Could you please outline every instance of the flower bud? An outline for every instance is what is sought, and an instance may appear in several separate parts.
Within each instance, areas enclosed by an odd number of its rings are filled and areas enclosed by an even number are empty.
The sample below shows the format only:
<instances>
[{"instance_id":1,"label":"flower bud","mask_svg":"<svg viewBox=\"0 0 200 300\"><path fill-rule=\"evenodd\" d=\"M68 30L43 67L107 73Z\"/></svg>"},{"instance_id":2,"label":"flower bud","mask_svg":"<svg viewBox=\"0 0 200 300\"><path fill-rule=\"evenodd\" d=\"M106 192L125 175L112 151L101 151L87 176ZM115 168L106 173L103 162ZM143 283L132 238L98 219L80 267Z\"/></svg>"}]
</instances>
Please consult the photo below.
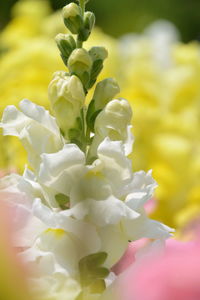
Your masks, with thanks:
<instances>
[{"instance_id":1,"label":"flower bud","mask_svg":"<svg viewBox=\"0 0 200 300\"><path fill-rule=\"evenodd\" d=\"M120 90L119 86L116 80L112 78L107 78L97 84L95 90L93 98L95 102L95 108L96 110L103 109L107 103L113 99L120 91Z\"/></svg>"},{"instance_id":2,"label":"flower bud","mask_svg":"<svg viewBox=\"0 0 200 300\"><path fill-rule=\"evenodd\" d=\"M76 43L74 39L71 35L67 34L61 34L61 33L57 35L55 39L58 47L61 53L61 56L66 66L67 64L67 62L69 57L72 52L76 47Z\"/></svg>"},{"instance_id":3,"label":"flower bud","mask_svg":"<svg viewBox=\"0 0 200 300\"><path fill-rule=\"evenodd\" d=\"M74 3L70 3L63 8L63 17L65 26L74 34L79 34L80 31L83 27L83 19L81 13L81 9L78 5Z\"/></svg>"},{"instance_id":4,"label":"flower bud","mask_svg":"<svg viewBox=\"0 0 200 300\"><path fill-rule=\"evenodd\" d=\"M95 133L90 150L89 155L91 158L96 156L98 145L107 137L114 141L121 141L125 144L125 152L130 153L132 146L133 141L129 134L130 130L130 124L132 116L132 110L130 105L128 101L124 99L117 99L110 101L98 115L96 118L94 128Z\"/></svg>"},{"instance_id":5,"label":"flower bud","mask_svg":"<svg viewBox=\"0 0 200 300\"><path fill-rule=\"evenodd\" d=\"M78 49L75 49L71 54L68 61L68 67L71 74L74 74L78 76L81 80L84 85L85 86L86 86L90 78L90 72L92 65L92 60L90 56L86 50L82 48Z\"/></svg>"},{"instance_id":6,"label":"flower bud","mask_svg":"<svg viewBox=\"0 0 200 300\"><path fill-rule=\"evenodd\" d=\"M92 58L93 62L99 60L100 60L104 61L108 56L108 50L107 52L106 48L98 46L94 46L96 47L92 47L89 51L89 53Z\"/></svg>"},{"instance_id":7,"label":"flower bud","mask_svg":"<svg viewBox=\"0 0 200 300\"><path fill-rule=\"evenodd\" d=\"M127 126L130 125L131 120L132 116L132 110L130 105L128 101L124 99L116 99L111 101L105 106L105 107L103 111L97 116L95 124L95 133L99 134L100 136L105 137L108 135L111 139L122 140L126 137L127 133ZM109 133L110 130L110 135Z\"/></svg>"},{"instance_id":8,"label":"flower bud","mask_svg":"<svg viewBox=\"0 0 200 300\"><path fill-rule=\"evenodd\" d=\"M107 58L108 54L107 50L103 47L92 47L89 51L89 53L93 61L93 62L90 79L89 88L90 88L94 85L96 81L98 76L103 68L103 63L106 58Z\"/></svg>"},{"instance_id":9,"label":"flower bud","mask_svg":"<svg viewBox=\"0 0 200 300\"><path fill-rule=\"evenodd\" d=\"M95 17L94 13L87 11L89 12L85 12L84 17L84 25L79 34L79 39L82 41L86 41L91 33L92 30L94 26L95 22Z\"/></svg>"},{"instance_id":10,"label":"flower bud","mask_svg":"<svg viewBox=\"0 0 200 300\"><path fill-rule=\"evenodd\" d=\"M49 86L49 90L48 91L52 109L56 118L58 124L65 138L69 140L69 129L77 129L77 120L80 115L80 111L83 106L85 98L85 95L82 84L78 77L74 76L68 77L65 72L55 72L54 77Z\"/></svg>"}]
</instances>

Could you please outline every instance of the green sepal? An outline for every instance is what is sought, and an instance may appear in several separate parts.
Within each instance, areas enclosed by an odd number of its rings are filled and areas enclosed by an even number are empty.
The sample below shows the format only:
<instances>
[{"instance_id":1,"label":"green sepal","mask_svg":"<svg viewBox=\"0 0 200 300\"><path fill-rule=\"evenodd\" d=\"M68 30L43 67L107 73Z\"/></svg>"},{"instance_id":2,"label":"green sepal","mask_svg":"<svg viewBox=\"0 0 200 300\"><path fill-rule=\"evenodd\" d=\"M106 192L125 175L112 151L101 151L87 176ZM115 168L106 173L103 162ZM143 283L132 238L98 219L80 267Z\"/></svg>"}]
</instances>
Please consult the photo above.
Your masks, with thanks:
<instances>
[{"instance_id":1,"label":"green sepal","mask_svg":"<svg viewBox=\"0 0 200 300\"><path fill-rule=\"evenodd\" d=\"M90 88L94 85L96 81L98 76L102 70L103 68L103 60L99 59L94 61L92 66L90 78L89 87Z\"/></svg>"},{"instance_id":2,"label":"green sepal","mask_svg":"<svg viewBox=\"0 0 200 300\"><path fill-rule=\"evenodd\" d=\"M93 294L99 293L99 294L103 292L105 290L106 286L105 281L102 279L98 279L96 280L91 284L89 288L90 288L90 292Z\"/></svg>"},{"instance_id":3,"label":"green sepal","mask_svg":"<svg viewBox=\"0 0 200 300\"><path fill-rule=\"evenodd\" d=\"M92 294L102 294L106 287L105 281L102 279L97 279L99 280L95 280L90 286L86 287L84 287L80 293L76 298L75 300L87 300L90 296Z\"/></svg>"},{"instance_id":4,"label":"green sepal","mask_svg":"<svg viewBox=\"0 0 200 300\"><path fill-rule=\"evenodd\" d=\"M67 68L67 66L68 58L69 57L62 54L60 54L61 57L63 61Z\"/></svg>"},{"instance_id":5,"label":"green sepal","mask_svg":"<svg viewBox=\"0 0 200 300\"><path fill-rule=\"evenodd\" d=\"M84 15L84 24L83 29L82 27L79 33L79 37L78 35L79 40L84 41L86 41L90 35L95 23L95 15L91 12L86 12Z\"/></svg>"},{"instance_id":6,"label":"green sepal","mask_svg":"<svg viewBox=\"0 0 200 300\"><path fill-rule=\"evenodd\" d=\"M55 196L56 202L59 204L60 208L65 209L69 208L68 207L68 205L70 201L69 197L61 193L60 193L56 195Z\"/></svg>"},{"instance_id":7,"label":"green sepal","mask_svg":"<svg viewBox=\"0 0 200 300\"><path fill-rule=\"evenodd\" d=\"M97 280L99 279L103 279L108 276L109 272L110 271L106 268L101 266L105 261L107 257L107 253L105 252L99 252L87 256L83 258L79 261L79 265L80 277L81 285L84 287L88 286L92 284Z\"/></svg>"},{"instance_id":8,"label":"green sepal","mask_svg":"<svg viewBox=\"0 0 200 300\"><path fill-rule=\"evenodd\" d=\"M85 144L84 135L84 124L83 109L81 109L81 116L76 118L76 127L74 128L69 129L68 133L68 137L70 141L70 142L75 144L81 149L83 149L83 145Z\"/></svg>"},{"instance_id":9,"label":"green sepal","mask_svg":"<svg viewBox=\"0 0 200 300\"><path fill-rule=\"evenodd\" d=\"M59 34L56 38L56 42L58 47L59 48L61 57L65 65L67 66L68 59L72 52L76 47L76 43L74 39L71 35L64 35Z\"/></svg>"},{"instance_id":10,"label":"green sepal","mask_svg":"<svg viewBox=\"0 0 200 300\"><path fill-rule=\"evenodd\" d=\"M90 73L86 71L81 75L81 78L79 77L81 79L83 86L87 89L88 86L90 81Z\"/></svg>"},{"instance_id":11,"label":"green sepal","mask_svg":"<svg viewBox=\"0 0 200 300\"><path fill-rule=\"evenodd\" d=\"M73 128L68 131L68 136L70 141L76 139L78 139L80 135L80 130L76 129L77 128Z\"/></svg>"},{"instance_id":12,"label":"green sepal","mask_svg":"<svg viewBox=\"0 0 200 300\"><path fill-rule=\"evenodd\" d=\"M76 16L68 18L64 18L64 23L66 27L70 30L72 34L79 34L82 29L84 25L83 19L81 15L76 15Z\"/></svg>"},{"instance_id":13,"label":"green sepal","mask_svg":"<svg viewBox=\"0 0 200 300\"><path fill-rule=\"evenodd\" d=\"M96 110L95 107L95 102L93 98L90 103L88 107L86 118L87 125L90 129L90 131L94 132L94 126L96 118L98 115L102 110L103 109Z\"/></svg>"}]
</instances>

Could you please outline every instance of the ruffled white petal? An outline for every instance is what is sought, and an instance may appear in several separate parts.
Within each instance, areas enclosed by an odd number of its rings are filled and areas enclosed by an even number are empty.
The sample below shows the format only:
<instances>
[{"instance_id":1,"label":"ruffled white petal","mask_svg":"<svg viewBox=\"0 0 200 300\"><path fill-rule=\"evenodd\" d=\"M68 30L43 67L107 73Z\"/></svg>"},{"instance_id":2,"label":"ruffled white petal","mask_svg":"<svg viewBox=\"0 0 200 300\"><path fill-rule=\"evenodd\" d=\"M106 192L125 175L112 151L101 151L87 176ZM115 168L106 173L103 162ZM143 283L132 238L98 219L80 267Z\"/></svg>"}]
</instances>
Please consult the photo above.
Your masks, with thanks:
<instances>
[{"instance_id":1,"label":"ruffled white petal","mask_svg":"<svg viewBox=\"0 0 200 300\"><path fill-rule=\"evenodd\" d=\"M58 193L62 193L69 196L71 189L75 183L85 170L84 166L85 162L85 157L83 152L74 144L66 144L63 149L56 153L48 154L43 153L41 156L41 162L38 179L41 182L46 186L56 190Z\"/></svg>"}]
</instances>

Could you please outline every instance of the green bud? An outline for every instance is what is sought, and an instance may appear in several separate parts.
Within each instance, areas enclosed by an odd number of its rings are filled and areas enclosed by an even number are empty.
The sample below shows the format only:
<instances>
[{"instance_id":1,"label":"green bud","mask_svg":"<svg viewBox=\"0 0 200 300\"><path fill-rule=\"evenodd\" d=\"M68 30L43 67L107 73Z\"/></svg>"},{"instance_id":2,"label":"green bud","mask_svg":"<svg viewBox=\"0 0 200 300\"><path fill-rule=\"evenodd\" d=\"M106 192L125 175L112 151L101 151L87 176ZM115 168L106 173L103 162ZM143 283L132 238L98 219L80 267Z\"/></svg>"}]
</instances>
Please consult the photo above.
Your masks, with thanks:
<instances>
[{"instance_id":1,"label":"green bud","mask_svg":"<svg viewBox=\"0 0 200 300\"><path fill-rule=\"evenodd\" d=\"M83 18L81 13L81 9L78 5L74 3L70 3L63 8L63 17L65 26L74 34L79 34L80 31L83 27Z\"/></svg>"},{"instance_id":2,"label":"green bud","mask_svg":"<svg viewBox=\"0 0 200 300\"><path fill-rule=\"evenodd\" d=\"M56 118L58 124L65 138L69 140L69 134L72 129L79 130L78 118L79 120L81 110L84 104L85 99L85 95L82 84L79 78L75 76L67 76L66 73L61 71L54 74L54 77L49 86L48 92L52 110Z\"/></svg>"},{"instance_id":3,"label":"green bud","mask_svg":"<svg viewBox=\"0 0 200 300\"><path fill-rule=\"evenodd\" d=\"M67 65L68 59L73 50L76 48L76 43L74 39L71 35L67 34L61 34L61 33L56 36L55 40L59 49L61 53L61 58L62 56L63 61L67 67Z\"/></svg>"},{"instance_id":4,"label":"green bud","mask_svg":"<svg viewBox=\"0 0 200 300\"><path fill-rule=\"evenodd\" d=\"M101 60L104 61L108 56L108 50L107 52L106 48L98 46L94 46L96 47L92 47L89 51L89 53L92 58L93 62L97 60Z\"/></svg>"},{"instance_id":5,"label":"green bud","mask_svg":"<svg viewBox=\"0 0 200 300\"><path fill-rule=\"evenodd\" d=\"M80 49L75 49L71 54L68 61L68 67L71 74L74 74L78 76L81 80L84 86L87 86L88 83L90 78L90 73L92 65L92 60L90 56L86 50L82 48L78 48Z\"/></svg>"},{"instance_id":6,"label":"green bud","mask_svg":"<svg viewBox=\"0 0 200 300\"><path fill-rule=\"evenodd\" d=\"M90 88L94 85L96 81L98 76L103 68L103 63L106 58L107 58L108 54L107 50L103 47L92 47L89 51L89 53L93 61L93 62L90 79L89 88Z\"/></svg>"},{"instance_id":7,"label":"green bud","mask_svg":"<svg viewBox=\"0 0 200 300\"><path fill-rule=\"evenodd\" d=\"M95 102L95 109L98 110L103 109L109 101L111 101L120 91L119 85L118 84L116 80L112 78L107 78L97 84L95 90L93 98Z\"/></svg>"},{"instance_id":8,"label":"green bud","mask_svg":"<svg viewBox=\"0 0 200 300\"><path fill-rule=\"evenodd\" d=\"M94 26L95 22L95 17L94 13L90 12L85 12L84 15L84 26L81 30L79 34L79 40L84 41L86 41L91 33L92 30Z\"/></svg>"}]
</instances>

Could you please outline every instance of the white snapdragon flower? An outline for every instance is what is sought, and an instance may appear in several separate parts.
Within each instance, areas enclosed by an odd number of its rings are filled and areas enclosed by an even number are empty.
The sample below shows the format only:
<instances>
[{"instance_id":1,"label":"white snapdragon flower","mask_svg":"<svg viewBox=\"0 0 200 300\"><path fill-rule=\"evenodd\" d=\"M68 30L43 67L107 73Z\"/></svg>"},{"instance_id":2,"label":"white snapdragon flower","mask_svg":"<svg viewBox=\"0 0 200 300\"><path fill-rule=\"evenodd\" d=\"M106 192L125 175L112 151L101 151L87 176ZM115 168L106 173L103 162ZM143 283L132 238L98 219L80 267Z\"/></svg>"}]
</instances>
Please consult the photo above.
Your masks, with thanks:
<instances>
[{"instance_id":1,"label":"white snapdragon flower","mask_svg":"<svg viewBox=\"0 0 200 300\"><path fill-rule=\"evenodd\" d=\"M123 99L114 99L107 104L97 117L95 121L95 135L92 144L90 148L90 157L96 157L97 149L101 142L107 137L114 141L122 141L124 146L126 155L130 154L132 150L133 141L133 137L131 131L132 126L128 124L130 124L132 116L132 111L130 105L127 100Z\"/></svg>"},{"instance_id":2,"label":"white snapdragon flower","mask_svg":"<svg viewBox=\"0 0 200 300\"><path fill-rule=\"evenodd\" d=\"M93 224L99 235L101 242L100 250L108 253L106 264L109 268L117 262L125 250L129 239L138 239L144 237L157 238L168 237L170 229L158 222L149 219L146 215L143 206L151 197L156 184L149 173L142 172L132 173L131 161L125 156L125 151L122 142L116 141L112 141L107 137L99 146L97 152L97 160L91 165L86 165L84 154L76 145L70 144L65 145L63 149L56 153L50 154L43 154L41 157L41 163L39 172L38 181L45 187L50 188L60 194L68 196L70 200L70 207L62 212L59 217L71 217L75 220L83 221L89 224ZM112 242L114 237L115 243Z\"/></svg>"},{"instance_id":3,"label":"white snapdragon flower","mask_svg":"<svg viewBox=\"0 0 200 300\"><path fill-rule=\"evenodd\" d=\"M20 138L28 151L30 163L34 167L33 172L26 168L23 176L17 176L15 190L20 192L26 200L22 209L28 210L28 216L19 232L18 247L29 247L21 255L25 260L39 268L41 277L33 279L45 283L52 282L52 288L57 296L62 294L62 289L59 288L58 276L68 283L76 286L74 293L79 293L80 284L76 282L79 272L79 261L83 258L94 253L107 253L107 257L104 263L105 267L109 269L118 261L125 251L129 240L134 240L146 237L154 239L165 238L169 236L170 228L148 218L143 208L144 204L151 198L156 184L152 178L150 172L132 172L132 163L127 157L130 151L133 139L127 136L131 136L129 124L131 116L129 104L124 100L112 100L98 116L96 122L96 133L100 138L96 146L96 160L91 164L87 164L86 154L75 144L64 143L54 118L42 108L24 99L20 106L21 112L12 106L5 110L2 125L5 134L12 134ZM31 239L26 240L26 236L31 233Z\"/></svg>"},{"instance_id":4,"label":"white snapdragon flower","mask_svg":"<svg viewBox=\"0 0 200 300\"><path fill-rule=\"evenodd\" d=\"M77 246L73 239L73 236L61 229L49 228L39 235L32 247L28 249L20 254L21 259L26 263L31 263L33 270L35 270L33 277L29 281L30 286L32 286L33 295L39 296L37 299L54 299L65 300L63 299L73 300L77 297L81 290L80 283L71 275L77 273L77 264L78 260L77 251Z\"/></svg>"},{"instance_id":5,"label":"white snapdragon flower","mask_svg":"<svg viewBox=\"0 0 200 300\"><path fill-rule=\"evenodd\" d=\"M61 71L55 73L53 79L50 84L48 89L49 99L51 104L52 110L56 117L59 126L62 132L66 139L69 139L69 130L77 126L77 118L80 117L80 112L85 100L85 95L82 83L78 77L74 75L70 77L65 74L66 73Z\"/></svg>"},{"instance_id":6,"label":"white snapdragon flower","mask_svg":"<svg viewBox=\"0 0 200 300\"><path fill-rule=\"evenodd\" d=\"M58 126L56 123L55 118L50 115L49 112L42 107L35 104L28 100L22 100L19 105L20 111L13 105L8 106L5 110L3 114L2 122L0 125L3 129L4 135L8 135L17 136L21 141L24 147L28 153L28 158L31 166L37 171L40 161L40 155L43 153L50 153L57 152L63 145L63 141L60 135L60 131Z\"/></svg>"}]
</instances>

